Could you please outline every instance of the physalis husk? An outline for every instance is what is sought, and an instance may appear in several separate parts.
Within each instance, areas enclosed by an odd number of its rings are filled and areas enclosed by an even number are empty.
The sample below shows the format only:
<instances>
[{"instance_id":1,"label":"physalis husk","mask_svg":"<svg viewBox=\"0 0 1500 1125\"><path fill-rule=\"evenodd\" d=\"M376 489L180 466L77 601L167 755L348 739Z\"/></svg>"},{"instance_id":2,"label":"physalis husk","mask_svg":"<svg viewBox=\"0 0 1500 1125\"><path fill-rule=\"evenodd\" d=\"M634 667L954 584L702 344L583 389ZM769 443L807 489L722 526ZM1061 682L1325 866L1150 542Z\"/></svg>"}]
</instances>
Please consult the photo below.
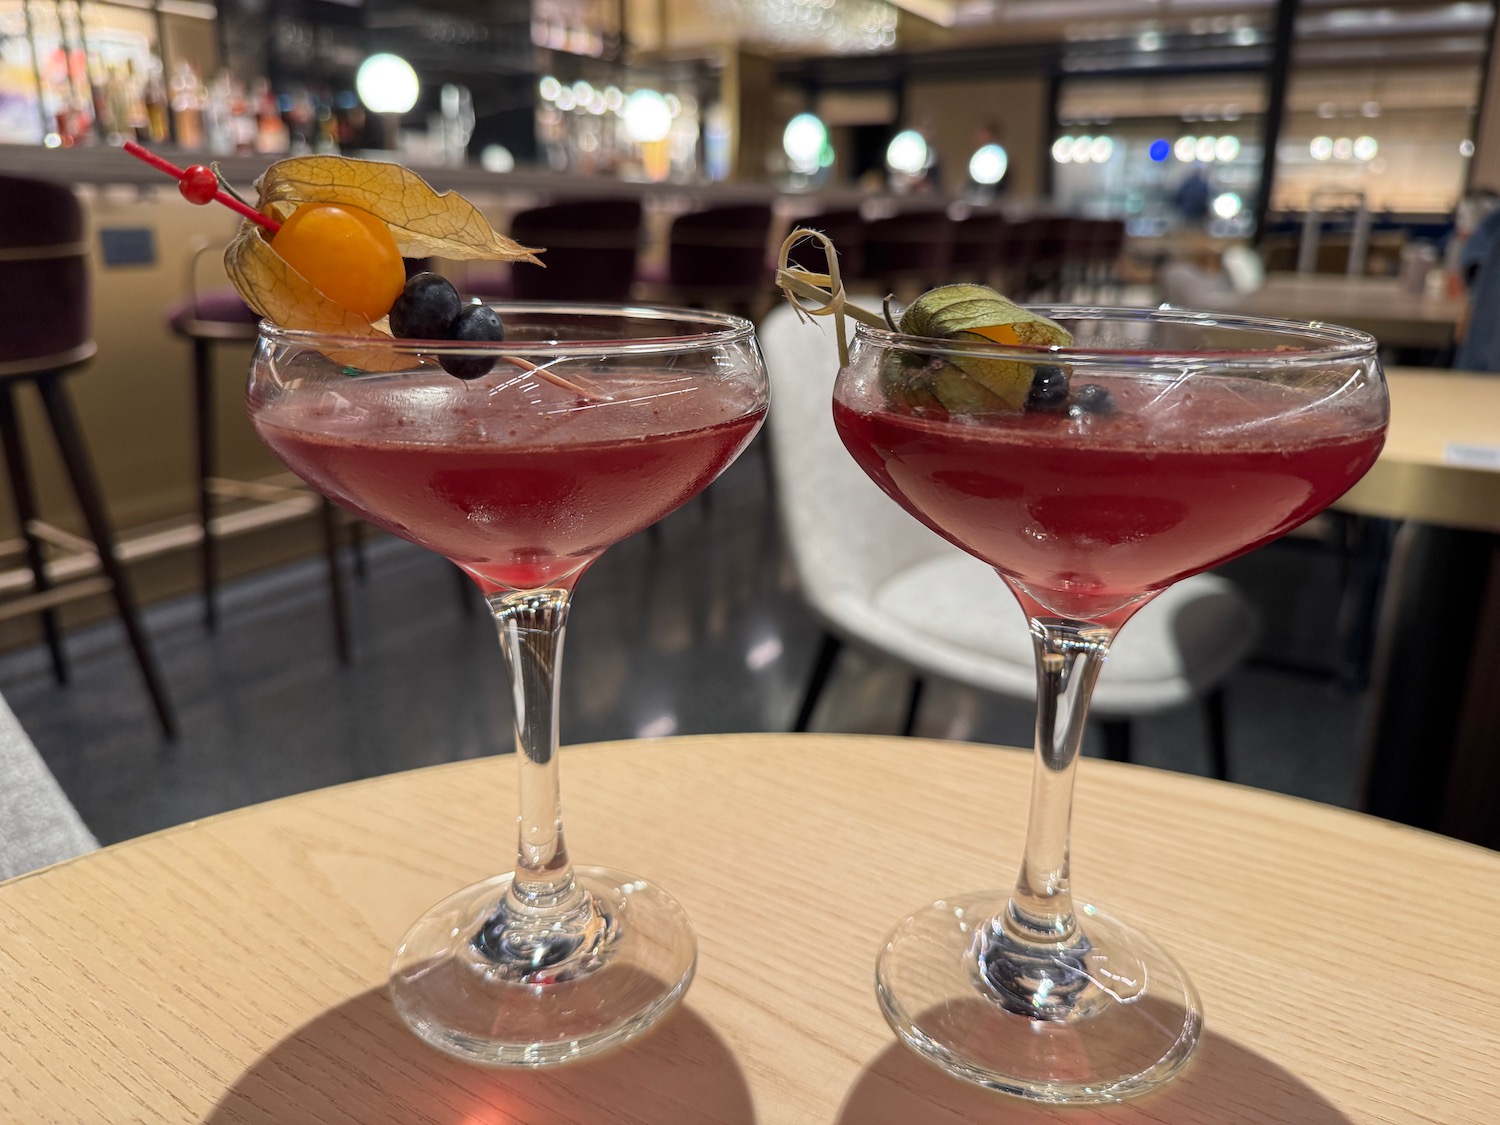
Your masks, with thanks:
<instances>
[{"instance_id":1,"label":"physalis husk","mask_svg":"<svg viewBox=\"0 0 1500 1125\"><path fill-rule=\"evenodd\" d=\"M358 207L384 221L404 257L438 257L459 260L537 261L536 252L496 232L478 209L456 192L438 193L419 176L400 165L326 155L287 158L270 166L257 182L258 210L282 222L303 203L326 202ZM282 327L349 336L389 336L380 324L336 304L287 264L271 247L264 228L246 220L225 252L225 267L232 282L250 308Z\"/></svg>"},{"instance_id":2,"label":"physalis husk","mask_svg":"<svg viewBox=\"0 0 1500 1125\"><path fill-rule=\"evenodd\" d=\"M985 285L955 284L928 290L903 312L898 327L903 334L947 340L1037 347L1064 346L1073 342L1070 333L1055 322L1021 307ZM951 354L922 363L919 357L905 356L899 367L892 365L882 373L888 394L915 405L935 401L951 413L977 413L1001 409L1020 409L1026 403L1037 367L1033 362L974 354Z\"/></svg>"}]
</instances>

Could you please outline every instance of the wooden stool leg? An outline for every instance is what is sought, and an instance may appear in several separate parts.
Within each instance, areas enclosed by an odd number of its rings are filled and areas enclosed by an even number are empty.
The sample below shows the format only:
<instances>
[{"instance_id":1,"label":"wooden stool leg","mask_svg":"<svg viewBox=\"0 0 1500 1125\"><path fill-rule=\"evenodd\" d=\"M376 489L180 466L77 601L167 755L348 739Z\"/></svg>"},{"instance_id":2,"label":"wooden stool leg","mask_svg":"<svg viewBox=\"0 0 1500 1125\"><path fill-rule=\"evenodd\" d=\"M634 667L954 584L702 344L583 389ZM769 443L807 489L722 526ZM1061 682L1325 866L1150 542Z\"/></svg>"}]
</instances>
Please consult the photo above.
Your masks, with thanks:
<instances>
[{"instance_id":1,"label":"wooden stool leg","mask_svg":"<svg viewBox=\"0 0 1500 1125\"><path fill-rule=\"evenodd\" d=\"M352 663L352 643L348 615L346 583L339 557L337 507L325 497L321 503L320 511L321 525L328 571L331 607L333 617L336 647L340 661L345 664Z\"/></svg>"},{"instance_id":2,"label":"wooden stool leg","mask_svg":"<svg viewBox=\"0 0 1500 1125\"><path fill-rule=\"evenodd\" d=\"M217 546L212 530L214 498L210 485L215 459L214 426L214 399L212 381L212 341L196 337L193 341L193 379L198 507L202 534L199 550L201 585L204 602L204 622L209 631L217 630L218 618L216 599Z\"/></svg>"},{"instance_id":3,"label":"wooden stool leg","mask_svg":"<svg viewBox=\"0 0 1500 1125\"><path fill-rule=\"evenodd\" d=\"M138 664L163 732L168 739L175 739L177 732L176 720L153 655L141 626L131 586L116 553L113 536L83 438L65 389L58 376L43 376L35 380L49 419L60 453L90 534L98 551L101 567L111 584L111 594Z\"/></svg>"},{"instance_id":4,"label":"wooden stool leg","mask_svg":"<svg viewBox=\"0 0 1500 1125\"><path fill-rule=\"evenodd\" d=\"M17 518L24 541L26 558L32 574L33 589L39 593L51 589L51 583L47 575L41 541L34 534L32 526L37 516L35 497L22 437L15 410L14 384L4 380L0 385L0 432ZM45 640L49 650L54 677L57 683L66 684L69 680L69 670L64 649L58 611L53 607L40 612Z\"/></svg>"}]
</instances>

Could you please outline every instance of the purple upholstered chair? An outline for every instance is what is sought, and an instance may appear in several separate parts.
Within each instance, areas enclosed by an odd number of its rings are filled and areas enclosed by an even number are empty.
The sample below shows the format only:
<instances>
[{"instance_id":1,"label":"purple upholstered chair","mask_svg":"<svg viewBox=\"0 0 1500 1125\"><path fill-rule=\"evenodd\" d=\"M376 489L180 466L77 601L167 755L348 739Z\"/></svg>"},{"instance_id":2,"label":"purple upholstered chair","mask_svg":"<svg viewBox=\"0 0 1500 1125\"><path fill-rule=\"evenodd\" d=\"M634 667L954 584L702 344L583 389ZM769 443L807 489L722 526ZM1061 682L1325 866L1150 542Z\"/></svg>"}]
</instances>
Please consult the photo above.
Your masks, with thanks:
<instances>
[{"instance_id":1,"label":"purple upholstered chair","mask_svg":"<svg viewBox=\"0 0 1500 1125\"><path fill-rule=\"evenodd\" d=\"M864 266L865 221L858 209L841 209L827 211L795 220L792 226L817 230L831 239L837 248L841 275L847 279L861 276ZM789 261L812 272L821 273L826 271L826 258L822 245L809 238L795 246L789 256Z\"/></svg>"},{"instance_id":2,"label":"purple upholstered chair","mask_svg":"<svg viewBox=\"0 0 1500 1125\"><path fill-rule=\"evenodd\" d=\"M863 276L880 283L888 291L911 286L924 290L949 280L954 228L954 224L944 210L914 210L871 222L866 228Z\"/></svg>"},{"instance_id":3,"label":"purple upholstered chair","mask_svg":"<svg viewBox=\"0 0 1500 1125\"><path fill-rule=\"evenodd\" d=\"M69 675L56 608L71 599L103 592L110 596L128 637L162 731L175 738L176 721L155 659L142 626L131 584L118 558L114 535L85 441L63 378L86 363L97 351L92 335L91 282L82 209L69 187L44 181L0 175L0 324L0 437L34 593L8 606L12 613L39 612L57 681L66 684ZM45 525L41 523L16 405L16 389L27 382L37 390L103 575L55 586L48 573L44 551Z\"/></svg>"},{"instance_id":4,"label":"purple upholstered chair","mask_svg":"<svg viewBox=\"0 0 1500 1125\"><path fill-rule=\"evenodd\" d=\"M687 305L715 307L750 315L755 304L772 292L772 272L768 258L772 210L766 203L711 207L681 215L671 223L666 271L641 270L640 279L668 300Z\"/></svg>"},{"instance_id":5,"label":"purple upholstered chair","mask_svg":"<svg viewBox=\"0 0 1500 1125\"><path fill-rule=\"evenodd\" d=\"M510 236L525 246L546 248L541 258L545 268L516 263L510 270L511 296L524 300L596 301L622 303L629 300L636 272L642 212L641 204L635 199L602 199L585 201L565 202L518 212L511 221Z\"/></svg>"},{"instance_id":6,"label":"purple upholstered chair","mask_svg":"<svg viewBox=\"0 0 1500 1125\"><path fill-rule=\"evenodd\" d=\"M250 343L256 339L260 316L250 309L231 286L199 290L196 283L199 259L213 248L201 242L189 262L188 295L167 310L166 321L170 330L192 344L196 489L200 521L199 564L206 626L212 631L218 627L216 593L218 565L218 537L215 532L214 517L220 490L216 475L214 344L226 342ZM324 498L320 505L321 532L328 569L336 648L341 660L349 663L352 653L351 632L342 570L338 556L337 508Z\"/></svg>"}]
</instances>

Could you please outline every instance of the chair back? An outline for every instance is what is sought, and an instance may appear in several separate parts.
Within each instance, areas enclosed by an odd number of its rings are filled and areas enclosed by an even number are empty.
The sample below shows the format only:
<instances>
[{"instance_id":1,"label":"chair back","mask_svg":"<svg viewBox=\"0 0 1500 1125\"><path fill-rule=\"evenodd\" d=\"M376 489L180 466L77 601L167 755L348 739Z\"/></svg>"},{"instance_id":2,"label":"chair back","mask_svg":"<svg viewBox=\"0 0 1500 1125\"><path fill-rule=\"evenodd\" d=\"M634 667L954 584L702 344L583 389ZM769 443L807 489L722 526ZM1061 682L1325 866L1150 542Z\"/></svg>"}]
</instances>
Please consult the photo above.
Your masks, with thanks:
<instances>
[{"instance_id":1,"label":"chair back","mask_svg":"<svg viewBox=\"0 0 1500 1125\"><path fill-rule=\"evenodd\" d=\"M832 417L833 389L839 366L833 323L828 317L802 323L793 309L782 303L765 316L758 330L772 393L773 411L767 432L781 518L790 556L809 605L827 619L840 620L840 603L864 602L885 579L919 560L956 549L912 518L859 468L839 438ZM860 301L872 309L879 305Z\"/></svg>"},{"instance_id":2,"label":"chair back","mask_svg":"<svg viewBox=\"0 0 1500 1125\"><path fill-rule=\"evenodd\" d=\"M511 292L517 299L628 302L636 271L642 212L641 204L635 199L600 199L559 203L518 212L510 223L510 236L525 246L545 248L544 269L519 263L510 270Z\"/></svg>"},{"instance_id":3,"label":"chair back","mask_svg":"<svg viewBox=\"0 0 1500 1125\"><path fill-rule=\"evenodd\" d=\"M0 326L0 376L60 369L87 357L93 352L90 274L82 208L71 189L58 183L0 174Z\"/></svg>"},{"instance_id":4,"label":"chair back","mask_svg":"<svg viewBox=\"0 0 1500 1125\"><path fill-rule=\"evenodd\" d=\"M859 209L844 209L824 212L796 220L792 226L813 229L826 235L834 244L837 250L841 274L845 278L861 277L864 266L864 245L866 224ZM822 245L811 239L798 243L788 255L789 263L820 274L826 271L826 258Z\"/></svg>"},{"instance_id":5,"label":"chair back","mask_svg":"<svg viewBox=\"0 0 1500 1125\"><path fill-rule=\"evenodd\" d=\"M871 222L866 229L864 277L890 283L906 280L914 280L925 286L940 284L949 276L955 225L944 210L906 212Z\"/></svg>"},{"instance_id":6,"label":"chair back","mask_svg":"<svg viewBox=\"0 0 1500 1125\"><path fill-rule=\"evenodd\" d=\"M669 237L669 279L672 286L682 289L745 291L768 287L772 281L768 255L772 208L765 203L716 207L680 215L672 224Z\"/></svg>"},{"instance_id":7,"label":"chair back","mask_svg":"<svg viewBox=\"0 0 1500 1125\"><path fill-rule=\"evenodd\" d=\"M950 269L956 280L961 277L984 281L994 268L997 262L1006 221L1004 215L997 211L976 210L954 223Z\"/></svg>"}]
</instances>

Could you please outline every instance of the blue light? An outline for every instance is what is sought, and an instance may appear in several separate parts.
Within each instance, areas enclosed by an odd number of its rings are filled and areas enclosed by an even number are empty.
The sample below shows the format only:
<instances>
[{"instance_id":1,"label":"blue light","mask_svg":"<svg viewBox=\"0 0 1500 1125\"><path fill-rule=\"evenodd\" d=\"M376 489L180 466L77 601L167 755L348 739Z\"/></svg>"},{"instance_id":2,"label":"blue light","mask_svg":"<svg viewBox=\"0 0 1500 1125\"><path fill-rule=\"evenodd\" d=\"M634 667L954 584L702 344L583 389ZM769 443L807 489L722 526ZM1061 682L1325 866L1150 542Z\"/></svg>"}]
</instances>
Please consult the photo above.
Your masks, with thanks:
<instances>
[{"instance_id":1,"label":"blue light","mask_svg":"<svg viewBox=\"0 0 1500 1125\"><path fill-rule=\"evenodd\" d=\"M1149 150L1150 159L1155 162L1165 162L1171 154L1172 148L1171 143L1164 139L1159 139L1151 143Z\"/></svg>"}]
</instances>

